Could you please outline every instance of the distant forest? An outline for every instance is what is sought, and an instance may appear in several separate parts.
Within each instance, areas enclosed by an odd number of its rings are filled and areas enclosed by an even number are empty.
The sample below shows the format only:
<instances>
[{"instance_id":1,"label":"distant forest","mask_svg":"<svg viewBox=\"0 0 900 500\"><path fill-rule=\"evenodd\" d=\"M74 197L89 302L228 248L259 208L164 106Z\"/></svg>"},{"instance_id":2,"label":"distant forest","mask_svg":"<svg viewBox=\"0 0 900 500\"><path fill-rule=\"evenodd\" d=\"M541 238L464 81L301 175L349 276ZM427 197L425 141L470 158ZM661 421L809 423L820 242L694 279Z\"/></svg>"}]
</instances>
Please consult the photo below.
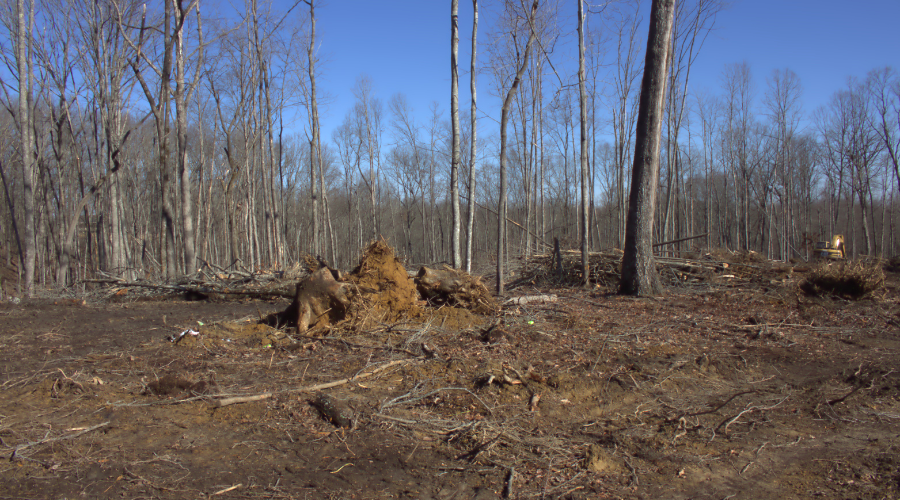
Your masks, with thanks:
<instances>
[{"instance_id":1,"label":"distant forest","mask_svg":"<svg viewBox=\"0 0 900 500\"><path fill-rule=\"evenodd\" d=\"M329 90L315 84L322 68L315 16L346 15L305 0L282 12L265 0L234 2L238 11L224 18L208 19L197 0L10 0L0 6L3 104L0 114L0 198L0 254L25 286L64 287L97 277L170 280L202 269L282 270L313 254L341 269L354 266L365 243L382 236L410 263L452 262L451 116L436 104L424 121L402 94L375 95L375 83L362 75L354 85L355 106L327 137L319 131L321 99ZM771 259L809 260L813 243L843 233L848 257L898 255L900 213L900 75L891 67L852 77L818 110L801 109L802 83L791 69L776 69L757 87L746 62L724 64L717 90L694 92L689 73L723 4L716 0L679 1L670 54L654 241L691 239L657 247L658 252L674 256L720 248L757 252ZM538 41L511 103L507 144L509 189L506 260L546 252L556 237L564 248L578 248L586 229L591 251L622 247L646 37L639 1L620 1L587 13L585 39L589 196L582 198L577 63L554 60L555 46L573 42L575 2L542 2L533 23L520 0L491 1L491 23L476 34L477 62L460 61L460 133L459 188L466 267L484 270L497 260L499 131L495 120L471 120L470 87L478 89L479 104L510 90L530 34ZM585 228L579 213L582 202L589 205L589 224Z\"/></svg>"}]
</instances>

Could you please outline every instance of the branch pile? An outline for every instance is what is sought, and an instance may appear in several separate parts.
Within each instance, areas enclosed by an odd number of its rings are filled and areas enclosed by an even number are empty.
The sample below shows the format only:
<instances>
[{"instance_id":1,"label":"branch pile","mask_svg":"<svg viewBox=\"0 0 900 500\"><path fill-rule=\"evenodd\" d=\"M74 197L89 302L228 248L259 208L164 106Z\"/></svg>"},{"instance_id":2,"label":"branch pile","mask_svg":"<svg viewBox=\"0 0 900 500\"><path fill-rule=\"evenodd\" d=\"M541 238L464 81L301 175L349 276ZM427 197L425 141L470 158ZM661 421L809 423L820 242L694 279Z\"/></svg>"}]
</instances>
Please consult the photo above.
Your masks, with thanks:
<instances>
[{"instance_id":1,"label":"branch pile","mask_svg":"<svg viewBox=\"0 0 900 500\"><path fill-rule=\"evenodd\" d=\"M779 284L791 279L794 273L805 272L807 268L764 259L754 252L718 252L705 254L701 258L693 259L656 256L656 262L658 271L663 282L672 287L698 286L737 286ZM528 286L577 286L583 282L580 250L564 250L557 254L542 254L525 259L520 277L509 287ZM613 250L589 253L590 281L599 287L617 289L621 273L622 250Z\"/></svg>"}]
</instances>

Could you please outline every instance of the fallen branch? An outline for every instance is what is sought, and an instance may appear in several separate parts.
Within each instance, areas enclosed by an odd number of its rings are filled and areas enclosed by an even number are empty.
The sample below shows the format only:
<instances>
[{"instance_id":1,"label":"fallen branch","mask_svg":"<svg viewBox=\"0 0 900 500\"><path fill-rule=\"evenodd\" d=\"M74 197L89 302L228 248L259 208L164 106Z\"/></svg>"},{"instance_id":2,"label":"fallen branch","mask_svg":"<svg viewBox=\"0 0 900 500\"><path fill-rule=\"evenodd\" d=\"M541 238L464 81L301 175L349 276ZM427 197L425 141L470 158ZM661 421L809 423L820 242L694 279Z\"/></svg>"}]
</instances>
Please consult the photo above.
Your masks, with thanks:
<instances>
[{"instance_id":1,"label":"fallen branch","mask_svg":"<svg viewBox=\"0 0 900 500\"><path fill-rule=\"evenodd\" d=\"M47 443L71 439L106 426L110 424L110 420L100 424L86 428L72 434L51 438L46 438L39 441L32 442L16 446L16 447L10 457L10 460L14 460L19 452L32 447Z\"/></svg>"},{"instance_id":2,"label":"fallen branch","mask_svg":"<svg viewBox=\"0 0 900 500\"><path fill-rule=\"evenodd\" d=\"M504 305L525 305L531 303L544 303L557 302L559 297L555 294L544 295L534 295L514 297L504 302Z\"/></svg>"},{"instance_id":3,"label":"fallen branch","mask_svg":"<svg viewBox=\"0 0 900 500\"><path fill-rule=\"evenodd\" d=\"M531 231L521 224L512 219L507 216L506 220L529 234L537 240L548 248L552 248L553 246L544 240L538 235ZM495 215L498 215L497 211L489 207L482 205L476 201L475 204L476 206L492 213ZM461 195L460 198L467 201L466 197Z\"/></svg>"},{"instance_id":4,"label":"fallen branch","mask_svg":"<svg viewBox=\"0 0 900 500\"><path fill-rule=\"evenodd\" d=\"M116 278L108 279L86 279L81 281L84 283L89 283L110 284L122 287L127 287L146 288L188 293L233 295L246 295L258 297L274 297L293 298L294 294L283 291L268 291L256 289L222 289L210 287L199 287L180 285L173 285L149 283L127 281Z\"/></svg>"},{"instance_id":5,"label":"fallen branch","mask_svg":"<svg viewBox=\"0 0 900 500\"><path fill-rule=\"evenodd\" d=\"M244 484L240 483L224 489L223 489L212 494L211 496L215 496L223 494L242 487L243 485Z\"/></svg>"},{"instance_id":6,"label":"fallen branch","mask_svg":"<svg viewBox=\"0 0 900 500\"><path fill-rule=\"evenodd\" d=\"M653 244L653 248L686 241L697 239L707 236L709 234L708 232L699 235L686 237L674 240Z\"/></svg>"},{"instance_id":7,"label":"fallen branch","mask_svg":"<svg viewBox=\"0 0 900 500\"><path fill-rule=\"evenodd\" d=\"M710 441L715 437L716 433L724 426L723 432L727 435L728 427L732 424L736 422L739 418L748 413L765 411L774 409L779 406L788 399L789 396L784 398L776 404L767 407L755 406L749 406L733 417L729 417L720 422L714 430L713 428L713 437Z\"/></svg>"},{"instance_id":8,"label":"fallen branch","mask_svg":"<svg viewBox=\"0 0 900 500\"><path fill-rule=\"evenodd\" d=\"M346 378L331 382L316 385L264 393L256 395L232 397L215 401L214 407L222 407L233 404L264 400L269 398L278 394L293 393L313 392L338 386L353 382L374 375L394 366L419 360L421 358L396 360L383 365L370 371Z\"/></svg>"},{"instance_id":9,"label":"fallen branch","mask_svg":"<svg viewBox=\"0 0 900 500\"><path fill-rule=\"evenodd\" d=\"M513 485L515 478L515 471L514 467L510 467L507 477L505 487L503 493L503 498L509 499L513 497Z\"/></svg>"},{"instance_id":10,"label":"fallen branch","mask_svg":"<svg viewBox=\"0 0 900 500\"><path fill-rule=\"evenodd\" d=\"M736 393L731 396L722 403L712 409L680 415L677 417L668 420L671 422L678 421L683 418L696 416L708 414L716 412L725 406L733 400L739 396L743 395L758 392L755 390L749 390Z\"/></svg>"}]
</instances>

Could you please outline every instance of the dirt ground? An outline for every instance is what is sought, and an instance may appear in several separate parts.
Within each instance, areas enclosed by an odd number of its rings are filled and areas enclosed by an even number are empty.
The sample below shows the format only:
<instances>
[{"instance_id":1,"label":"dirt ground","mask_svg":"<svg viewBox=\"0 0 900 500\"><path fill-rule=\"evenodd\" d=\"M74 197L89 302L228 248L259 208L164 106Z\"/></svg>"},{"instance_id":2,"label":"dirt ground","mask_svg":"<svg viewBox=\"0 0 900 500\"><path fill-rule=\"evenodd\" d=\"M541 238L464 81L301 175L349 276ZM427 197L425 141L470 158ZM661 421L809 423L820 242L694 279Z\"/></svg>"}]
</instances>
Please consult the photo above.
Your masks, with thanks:
<instances>
[{"instance_id":1,"label":"dirt ground","mask_svg":"<svg viewBox=\"0 0 900 500\"><path fill-rule=\"evenodd\" d=\"M418 498L427 499L556 498L900 498L900 298L897 275L889 275L887 288L862 301L800 294L796 277L755 283L671 287L663 298L639 299L616 296L603 287L592 289L516 286L509 296L556 295L557 301L503 306L497 314L466 318L422 307L416 318L393 317L327 329L307 338L259 322L289 305L287 300L214 299L188 302L180 296L49 299L0 304L0 498ZM324 398L340 410L346 429L326 420L319 409Z\"/></svg>"}]
</instances>

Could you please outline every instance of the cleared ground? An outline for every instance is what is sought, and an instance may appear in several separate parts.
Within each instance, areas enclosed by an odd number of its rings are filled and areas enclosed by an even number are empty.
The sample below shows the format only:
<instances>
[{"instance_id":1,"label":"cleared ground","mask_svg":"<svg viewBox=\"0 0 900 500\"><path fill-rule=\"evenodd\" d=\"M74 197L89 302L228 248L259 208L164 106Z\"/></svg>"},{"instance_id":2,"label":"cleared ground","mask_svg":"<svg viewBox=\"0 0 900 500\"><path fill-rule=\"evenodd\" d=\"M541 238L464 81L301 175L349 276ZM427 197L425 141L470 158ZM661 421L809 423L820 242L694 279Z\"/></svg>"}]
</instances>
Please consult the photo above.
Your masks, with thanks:
<instances>
[{"instance_id":1,"label":"cleared ground","mask_svg":"<svg viewBox=\"0 0 900 500\"><path fill-rule=\"evenodd\" d=\"M900 487L900 301L893 274L886 289L863 301L807 296L798 291L797 278L674 288L664 298L634 299L609 294L607 290L517 286L511 296L556 294L558 301L504 306L498 315L459 317L431 309L415 320L337 326L319 338L305 338L258 323L265 315L286 309L288 301L223 300L188 302L174 295L150 301L119 296L114 300L41 300L0 307L0 498L486 498L898 498ZM312 403L325 396L346 414L353 427L337 428ZM167 339L189 329L200 332L175 343ZM259 399L228 404L228 398L251 396ZM315 386L333 382L339 384L316 392Z\"/></svg>"}]
</instances>

